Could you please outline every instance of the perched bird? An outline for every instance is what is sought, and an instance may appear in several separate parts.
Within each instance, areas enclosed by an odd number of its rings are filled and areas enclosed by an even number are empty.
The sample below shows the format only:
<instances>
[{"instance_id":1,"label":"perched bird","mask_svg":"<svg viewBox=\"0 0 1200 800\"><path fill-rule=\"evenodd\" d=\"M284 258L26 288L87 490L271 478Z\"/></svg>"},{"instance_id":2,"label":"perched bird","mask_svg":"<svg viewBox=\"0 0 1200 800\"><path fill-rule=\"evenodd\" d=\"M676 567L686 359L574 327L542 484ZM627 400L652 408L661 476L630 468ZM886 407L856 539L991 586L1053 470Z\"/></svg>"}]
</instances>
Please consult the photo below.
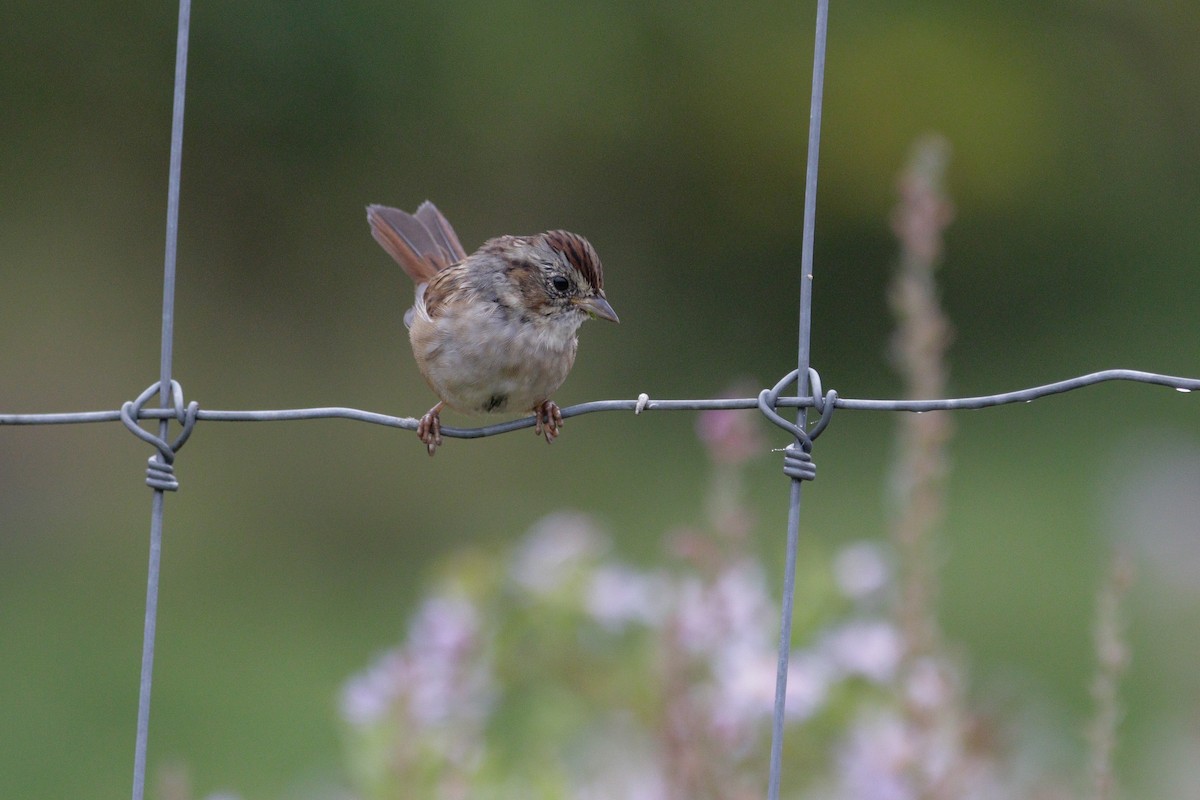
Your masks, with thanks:
<instances>
[{"instance_id":1,"label":"perched bird","mask_svg":"<svg viewBox=\"0 0 1200 800\"><path fill-rule=\"evenodd\" d=\"M587 317L620 321L604 295L602 265L592 245L584 237L558 229L529 236L501 236L489 240L468 257L447 219L427 200L413 214L376 204L366 208L373 237L416 283L415 305L404 316L417 366L439 400L420 420L417 433L432 457L442 441L439 414L444 405L467 414L532 411L536 419L535 432L552 443L562 425L561 411L549 398L566 378L576 357L578 328Z\"/></svg>"}]
</instances>

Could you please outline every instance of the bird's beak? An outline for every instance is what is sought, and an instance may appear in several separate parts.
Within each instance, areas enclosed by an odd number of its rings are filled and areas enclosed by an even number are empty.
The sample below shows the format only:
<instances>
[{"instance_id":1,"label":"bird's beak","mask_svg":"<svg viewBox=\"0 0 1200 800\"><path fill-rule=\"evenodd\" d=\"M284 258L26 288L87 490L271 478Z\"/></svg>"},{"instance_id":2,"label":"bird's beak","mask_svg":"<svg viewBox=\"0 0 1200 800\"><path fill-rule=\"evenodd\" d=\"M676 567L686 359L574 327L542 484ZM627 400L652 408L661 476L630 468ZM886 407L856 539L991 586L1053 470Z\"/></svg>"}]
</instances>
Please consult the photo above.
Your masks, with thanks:
<instances>
[{"instance_id":1,"label":"bird's beak","mask_svg":"<svg viewBox=\"0 0 1200 800\"><path fill-rule=\"evenodd\" d=\"M577 306L583 309L592 317L619 323L619 319L616 313L606 299L601 293L595 296L581 299L576 301Z\"/></svg>"}]
</instances>

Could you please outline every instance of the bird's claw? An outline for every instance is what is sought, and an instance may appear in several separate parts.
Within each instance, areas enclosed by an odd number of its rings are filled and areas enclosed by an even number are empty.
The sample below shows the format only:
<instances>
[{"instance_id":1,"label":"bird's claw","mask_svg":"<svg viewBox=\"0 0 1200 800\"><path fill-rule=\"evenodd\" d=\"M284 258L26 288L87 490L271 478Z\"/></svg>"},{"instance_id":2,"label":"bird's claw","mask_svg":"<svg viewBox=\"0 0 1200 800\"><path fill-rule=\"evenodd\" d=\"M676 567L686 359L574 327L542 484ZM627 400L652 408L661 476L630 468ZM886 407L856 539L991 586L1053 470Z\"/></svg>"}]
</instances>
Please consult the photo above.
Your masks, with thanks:
<instances>
[{"instance_id":1,"label":"bird's claw","mask_svg":"<svg viewBox=\"0 0 1200 800\"><path fill-rule=\"evenodd\" d=\"M548 443L552 443L558 435L563 425L563 417L559 408L553 401L547 400L534 408L535 424L535 434L543 436Z\"/></svg>"},{"instance_id":2,"label":"bird's claw","mask_svg":"<svg viewBox=\"0 0 1200 800\"><path fill-rule=\"evenodd\" d=\"M437 448L442 444L442 438L440 430L440 410L443 404L439 403L427 412L418 422L417 433L420 440L426 445L429 456L434 456Z\"/></svg>"}]
</instances>

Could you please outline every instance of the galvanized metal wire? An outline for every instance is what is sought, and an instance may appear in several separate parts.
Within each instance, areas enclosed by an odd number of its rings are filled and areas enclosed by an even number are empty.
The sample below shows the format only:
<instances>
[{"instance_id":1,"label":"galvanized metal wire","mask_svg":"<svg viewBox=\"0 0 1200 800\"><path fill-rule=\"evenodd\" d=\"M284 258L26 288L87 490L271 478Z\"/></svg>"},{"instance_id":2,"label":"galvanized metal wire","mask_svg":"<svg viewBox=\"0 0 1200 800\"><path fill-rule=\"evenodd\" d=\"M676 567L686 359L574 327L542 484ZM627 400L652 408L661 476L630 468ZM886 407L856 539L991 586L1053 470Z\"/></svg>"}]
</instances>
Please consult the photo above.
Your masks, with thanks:
<instances>
[{"instance_id":1,"label":"galvanized metal wire","mask_svg":"<svg viewBox=\"0 0 1200 800\"><path fill-rule=\"evenodd\" d=\"M177 406L182 405L182 388L172 380L174 305L182 149L188 47L190 28L190 0L181 0L178 19L165 245L159 382L138 397L137 405L144 404L157 390L161 409L167 409L173 398ZM153 489L147 586L132 790L132 800L144 800L146 766L159 585L165 491L179 488L173 474L174 453L192 432L189 426L171 446L164 447L169 428L169 419L161 418L155 443L159 451L151 457L147 481ZM135 424L139 433L146 433ZM132 407L123 409L127 415Z\"/></svg>"},{"instance_id":2,"label":"galvanized metal wire","mask_svg":"<svg viewBox=\"0 0 1200 800\"><path fill-rule=\"evenodd\" d=\"M811 396L783 395L773 398L771 408L822 409L827 401L837 410L923 413L933 411L984 409L1003 405L1023 403L1107 382L1130 382L1168 387L1182 394L1200 390L1200 379L1128 369L1109 369L1023 389L985 395L935 399L878 399L835 396L830 400L828 392ZM284 409L242 410L206 409L193 401L189 404L163 408L131 407L130 419L186 422L191 404L195 403L194 422L271 422L334 419L342 419L415 431L418 419L341 406ZM760 408L760 397L697 399L655 399L647 396L643 399L622 399L591 401L561 408L564 419L600 412L625 412L731 410ZM37 413L0 413L0 426L61 425L113 422L122 421L122 409L92 411ZM534 426L534 420L531 416L477 427L442 427L442 436L463 439L485 438ZM148 389L153 397L160 384L154 383Z\"/></svg>"},{"instance_id":3,"label":"galvanized metal wire","mask_svg":"<svg viewBox=\"0 0 1200 800\"><path fill-rule=\"evenodd\" d=\"M829 426L835 410L922 412L987 408L1025 402L1110 381L1128 381L1170 387L1180 392L1200 391L1200 379L1125 369L1104 370L1030 388L987 395L939 399L861 399L841 397L835 390L822 393L821 377L810 365L812 287L816 191L829 0L819 0L817 10L803 228L798 367L755 397L727 399L653 399L645 392L636 399L587 402L561 409L564 419L601 412L693 411L719 409L757 409L795 439L785 450L785 474L791 478L786 557L770 762L768 800L779 798L795 571L802 481L816 478L811 453L814 440ZM144 799L147 749L165 493L180 488L173 466L178 452L201 422L264 422L340 419L416 431L418 419L344 407L328 407L264 410L222 410L202 408L197 401L186 402L181 384L172 378L174 303L182 141L191 0L181 0L179 14L165 248L159 380L116 410L51 413L0 413L0 425L53 425L121 422L135 435L155 448L147 469L147 483L153 490L146 603L132 793L133 800ZM477 427L441 427L442 437L464 439L484 438L534 426L533 416ZM821 418L811 429L806 421L809 408L819 411ZM785 407L798 410L793 424L777 412ZM141 420L158 421L157 435L140 426ZM174 439L168 439L172 420L181 427ZM798 386L795 396L781 394L793 382ZM156 394L159 399L157 408L146 406Z\"/></svg>"},{"instance_id":4,"label":"galvanized metal wire","mask_svg":"<svg viewBox=\"0 0 1200 800\"><path fill-rule=\"evenodd\" d=\"M770 419L774 413L769 404L793 378L798 382L797 396L804 396L817 374L811 368L811 311L815 231L815 223L828 13L828 0L818 0L815 29L803 223L797 370L783 379L769 392L759 393L759 408ZM815 466L810 455L814 433L807 433L807 406L798 409L795 426L788 426L777 414L772 421L790 431L796 440L785 453L785 473L791 478L780 630L770 756L768 800L778 800L782 769L782 753L791 634L802 487L803 481L815 478ZM828 402L823 410L821 427L827 426L834 406ZM814 388L813 403L818 403L819 388Z\"/></svg>"}]
</instances>

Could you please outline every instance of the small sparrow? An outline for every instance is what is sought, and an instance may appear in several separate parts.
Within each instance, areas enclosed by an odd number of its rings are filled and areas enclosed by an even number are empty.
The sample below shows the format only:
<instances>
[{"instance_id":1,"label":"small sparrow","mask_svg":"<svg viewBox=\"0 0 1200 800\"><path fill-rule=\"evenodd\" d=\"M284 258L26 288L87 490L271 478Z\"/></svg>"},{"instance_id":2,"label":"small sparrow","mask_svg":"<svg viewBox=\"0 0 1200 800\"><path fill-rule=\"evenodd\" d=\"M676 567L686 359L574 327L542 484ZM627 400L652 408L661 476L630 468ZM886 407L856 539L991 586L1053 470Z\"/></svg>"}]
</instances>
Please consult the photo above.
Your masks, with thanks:
<instances>
[{"instance_id":1,"label":"small sparrow","mask_svg":"<svg viewBox=\"0 0 1200 800\"><path fill-rule=\"evenodd\" d=\"M580 235L558 230L527 236L503 236L490 239L468 257L447 219L427 200L414 214L375 204L366 208L373 237L416 283L415 305L404 314L414 355L421 373L439 400L421 419L416 432L432 457L442 441L439 414L444 405L467 414L533 410L536 433L553 443L563 423L560 409L549 398L568 376L578 348L577 329L590 316L617 322L618 317L604 295L602 265L592 245Z\"/></svg>"}]
</instances>

